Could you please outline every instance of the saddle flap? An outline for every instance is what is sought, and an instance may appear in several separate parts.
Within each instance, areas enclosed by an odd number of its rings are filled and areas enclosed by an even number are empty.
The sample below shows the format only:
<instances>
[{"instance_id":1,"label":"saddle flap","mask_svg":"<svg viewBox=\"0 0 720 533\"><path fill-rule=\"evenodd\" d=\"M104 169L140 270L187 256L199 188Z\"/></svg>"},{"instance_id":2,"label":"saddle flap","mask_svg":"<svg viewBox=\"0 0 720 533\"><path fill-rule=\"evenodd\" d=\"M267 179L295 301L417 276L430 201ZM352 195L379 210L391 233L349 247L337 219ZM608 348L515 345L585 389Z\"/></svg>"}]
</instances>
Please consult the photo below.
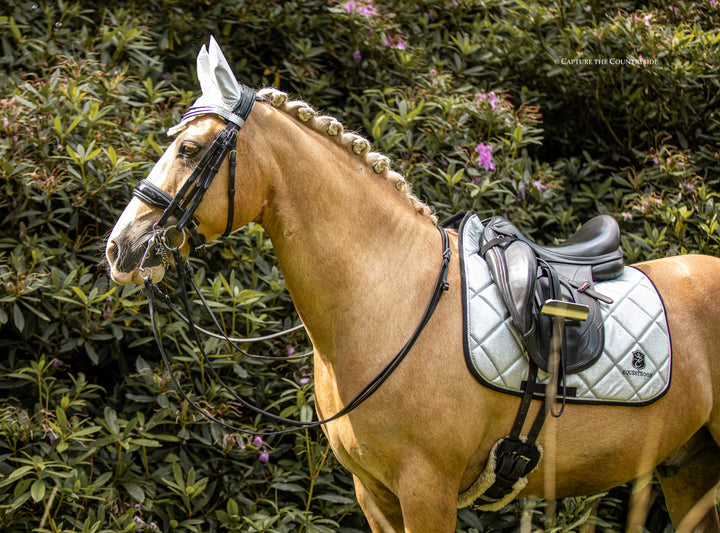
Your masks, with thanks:
<instances>
[{"instance_id":1,"label":"saddle flap","mask_svg":"<svg viewBox=\"0 0 720 533\"><path fill-rule=\"evenodd\" d=\"M579 372L587 368L597 361L602 353L605 338L602 313L597 299L576 290L562 285L560 299L587 307L588 315L584 321L565 319L564 334L564 371L568 374ZM540 315L538 319L538 340L539 350L534 354L533 359L541 370L547 371L550 357L550 347L553 329L552 324L553 317ZM546 278L538 281L538 303L542 305L544 296L549 293ZM586 267L588 277L590 273L590 267Z\"/></svg>"},{"instance_id":2,"label":"saddle flap","mask_svg":"<svg viewBox=\"0 0 720 533\"><path fill-rule=\"evenodd\" d=\"M533 319L533 309L537 268L537 261L535 253L527 244L521 241L513 241L505 246L493 245L487 247L484 256L490 269L493 279L498 287L515 326L521 336L525 338L535 330ZM482 238L486 245L492 243L494 232L487 228Z\"/></svg>"}]
</instances>

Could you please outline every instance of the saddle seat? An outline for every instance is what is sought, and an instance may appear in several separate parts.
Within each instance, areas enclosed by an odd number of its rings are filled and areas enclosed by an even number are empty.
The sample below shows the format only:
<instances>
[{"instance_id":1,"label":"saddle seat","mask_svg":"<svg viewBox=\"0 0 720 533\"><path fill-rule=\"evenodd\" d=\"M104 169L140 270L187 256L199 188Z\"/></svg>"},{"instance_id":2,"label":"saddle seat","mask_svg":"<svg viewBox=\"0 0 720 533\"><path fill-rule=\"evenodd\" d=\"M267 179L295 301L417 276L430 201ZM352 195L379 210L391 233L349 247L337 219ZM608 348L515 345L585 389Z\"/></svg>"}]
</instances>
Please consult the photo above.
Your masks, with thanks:
<instances>
[{"instance_id":1,"label":"saddle seat","mask_svg":"<svg viewBox=\"0 0 720 533\"><path fill-rule=\"evenodd\" d=\"M589 313L585 321L566 320L559 371L561 375L578 372L592 365L601 355L604 344L604 330L598 301L613 303L610 299L593 291L594 282L614 279L622 273L624 261L620 243L620 231L617 222L611 216L601 215L590 220L563 243L557 246L541 246L523 234L514 224L502 217L494 217L483 221L484 229L480 244L480 252L488 264L492 277L510 314L514 328L523 341L529 357L544 371L549 371L548 366L554 320L561 319L542 315L541 310L546 301L557 300L587 306Z\"/></svg>"},{"instance_id":2,"label":"saddle seat","mask_svg":"<svg viewBox=\"0 0 720 533\"><path fill-rule=\"evenodd\" d=\"M624 264L622 252L620 247L621 241L620 229L615 219L607 215L599 215L584 224L571 236L564 242L556 246L544 246L536 243L525 235L513 224L507 219L496 217L490 219L496 232L507 236L511 236L529 245L535 252L538 257L550 263L556 263L568 265L592 265L592 276L594 281L604 281L618 277L622 271Z\"/></svg>"}]
</instances>

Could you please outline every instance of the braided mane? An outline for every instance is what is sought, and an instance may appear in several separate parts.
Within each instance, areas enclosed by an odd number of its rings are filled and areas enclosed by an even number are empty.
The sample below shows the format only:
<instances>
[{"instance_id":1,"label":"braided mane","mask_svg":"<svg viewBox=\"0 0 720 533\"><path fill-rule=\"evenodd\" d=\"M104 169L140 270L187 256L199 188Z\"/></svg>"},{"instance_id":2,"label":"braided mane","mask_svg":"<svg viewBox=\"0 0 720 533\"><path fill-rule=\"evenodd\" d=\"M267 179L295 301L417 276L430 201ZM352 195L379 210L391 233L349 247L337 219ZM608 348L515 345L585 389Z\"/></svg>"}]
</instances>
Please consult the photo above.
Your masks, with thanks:
<instances>
[{"instance_id":1,"label":"braided mane","mask_svg":"<svg viewBox=\"0 0 720 533\"><path fill-rule=\"evenodd\" d=\"M403 192L417 212L429 218L433 223L437 223L437 217L433 215L430 207L418 199L411 191L411 186L404 177L390 168L390 159L382 154L370 151L371 143L360 135L345 130L344 126L334 117L321 115L306 102L298 100L288 100L288 94L273 88L259 89L257 95L263 98L275 108L295 118L305 125L316 131L327 135L350 152L365 162L375 173L391 182L397 190Z\"/></svg>"}]
</instances>

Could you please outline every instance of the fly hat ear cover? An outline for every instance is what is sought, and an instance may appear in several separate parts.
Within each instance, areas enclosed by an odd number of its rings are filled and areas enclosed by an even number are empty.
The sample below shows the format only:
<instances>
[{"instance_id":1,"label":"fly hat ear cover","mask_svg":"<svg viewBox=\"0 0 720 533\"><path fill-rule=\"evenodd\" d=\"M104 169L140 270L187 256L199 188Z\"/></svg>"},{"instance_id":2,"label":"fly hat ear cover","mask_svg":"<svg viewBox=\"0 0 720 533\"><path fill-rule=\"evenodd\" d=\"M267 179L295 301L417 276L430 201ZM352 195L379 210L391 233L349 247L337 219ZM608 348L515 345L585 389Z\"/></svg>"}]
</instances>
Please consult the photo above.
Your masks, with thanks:
<instances>
[{"instance_id":1,"label":"fly hat ear cover","mask_svg":"<svg viewBox=\"0 0 720 533\"><path fill-rule=\"evenodd\" d=\"M182 130L186 124L198 116L209 114L216 114L240 127L244 124L244 120L233 112L242 97L242 86L238 82L219 46L215 39L211 36L208 48L204 44L197 57L197 73L202 91L202 96L196 100L177 125L168 130L168 135L174 135Z\"/></svg>"}]
</instances>

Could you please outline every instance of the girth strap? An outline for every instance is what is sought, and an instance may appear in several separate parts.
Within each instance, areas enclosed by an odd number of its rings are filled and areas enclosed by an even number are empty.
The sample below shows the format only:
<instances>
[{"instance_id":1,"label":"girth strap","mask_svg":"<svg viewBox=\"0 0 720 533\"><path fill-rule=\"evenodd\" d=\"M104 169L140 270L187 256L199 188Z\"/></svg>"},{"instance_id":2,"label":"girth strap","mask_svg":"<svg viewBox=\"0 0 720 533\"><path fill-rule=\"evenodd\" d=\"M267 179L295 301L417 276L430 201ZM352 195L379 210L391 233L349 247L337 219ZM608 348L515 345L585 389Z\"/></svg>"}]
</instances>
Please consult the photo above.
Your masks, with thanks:
<instances>
[{"instance_id":1,"label":"girth strap","mask_svg":"<svg viewBox=\"0 0 720 533\"><path fill-rule=\"evenodd\" d=\"M488 467L492 470L492 483L482 494L476 495L475 505L482 507L504 502L512 494L518 491L519 482L526 477L536 468L540 461L542 453L537 443L537 439L546 418L548 410L547 405L554 400L546 397L526 437L520 435L528 414L532 399L538 371L537 365L531 360L529 364L527 383L510 435L499 440L493 448L494 455L490 460Z\"/></svg>"}]
</instances>

